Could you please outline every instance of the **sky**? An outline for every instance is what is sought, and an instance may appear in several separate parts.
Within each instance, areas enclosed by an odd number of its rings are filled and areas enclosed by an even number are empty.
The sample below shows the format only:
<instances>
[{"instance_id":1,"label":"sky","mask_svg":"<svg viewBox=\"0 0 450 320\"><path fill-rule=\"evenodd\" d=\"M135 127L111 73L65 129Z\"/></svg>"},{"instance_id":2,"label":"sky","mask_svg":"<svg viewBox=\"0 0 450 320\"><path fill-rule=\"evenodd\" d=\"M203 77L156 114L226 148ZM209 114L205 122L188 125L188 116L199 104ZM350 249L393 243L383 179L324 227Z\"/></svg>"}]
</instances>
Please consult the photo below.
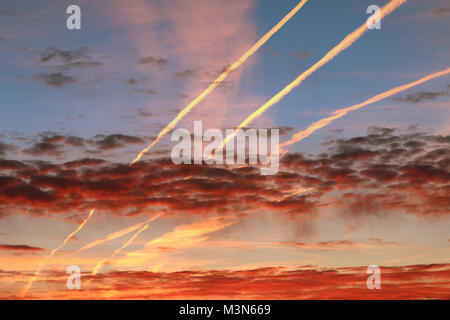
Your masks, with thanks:
<instances>
[{"instance_id":1,"label":"sky","mask_svg":"<svg viewBox=\"0 0 450 320\"><path fill-rule=\"evenodd\" d=\"M341 1L309 0L239 67L228 73L229 67L301 1L137 0L18 1L2 0L0 10L0 299L367 299L450 299L450 182L450 75L450 6L445 0ZM368 30L245 127L280 129L280 142L290 141L299 132L340 109L357 105L379 94L444 70L443 74L339 117L285 148L276 175L263 176L256 165L241 166L174 164L171 160L171 130L159 140L158 134L192 101L209 86L219 84L173 127L192 131L194 121L203 121L203 128L233 129L319 60L368 19L367 6L375 4L382 8L393 2L402 3L381 20L381 28ZM366 286L368 265L381 266L382 289L370 291ZM66 29L67 7L75 3L81 8L81 30ZM73 264L81 268L82 290L66 289L67 268ZM158 142L133 165L129 163L149 144ZM225 71L228 77L218 84L216 78Z\"/></svg>"}]
</instances>

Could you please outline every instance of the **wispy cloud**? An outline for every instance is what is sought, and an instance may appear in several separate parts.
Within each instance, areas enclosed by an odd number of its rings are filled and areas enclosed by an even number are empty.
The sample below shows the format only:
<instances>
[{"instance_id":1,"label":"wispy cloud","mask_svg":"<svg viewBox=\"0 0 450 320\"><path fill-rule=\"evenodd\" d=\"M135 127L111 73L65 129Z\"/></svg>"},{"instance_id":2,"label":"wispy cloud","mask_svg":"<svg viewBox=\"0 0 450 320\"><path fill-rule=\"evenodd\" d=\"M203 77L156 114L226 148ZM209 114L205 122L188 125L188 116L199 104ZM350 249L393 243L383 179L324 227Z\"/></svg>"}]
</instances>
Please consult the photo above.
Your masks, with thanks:
<instances>
[{"instance_id":1,"label":"wispy cloud","mask_svg":"<svg viewBox=\"0 0 450 320\"><path fill-rule=\"evenodd\" d=\"M66 75L62 73L58 72L59 73L51 73L47 74L43 73L35 75L33 78L35 80L43 83L49 86L61 88L64 87L69 84L77 82L77 78L73 76Z\"/></svg>"}]
</instances>

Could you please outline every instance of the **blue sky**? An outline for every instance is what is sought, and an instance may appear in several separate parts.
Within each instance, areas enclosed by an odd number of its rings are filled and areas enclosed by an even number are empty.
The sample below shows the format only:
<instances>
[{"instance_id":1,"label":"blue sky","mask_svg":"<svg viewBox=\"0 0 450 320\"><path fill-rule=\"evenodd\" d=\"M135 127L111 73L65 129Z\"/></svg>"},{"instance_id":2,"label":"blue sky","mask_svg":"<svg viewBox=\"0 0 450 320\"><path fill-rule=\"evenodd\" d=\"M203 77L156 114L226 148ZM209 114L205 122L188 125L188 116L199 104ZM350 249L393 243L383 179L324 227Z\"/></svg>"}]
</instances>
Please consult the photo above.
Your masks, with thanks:
<instances>
[{"instance_id":1,"label":"blue sky","mask_svg":"<svg viewBox=\"0 0 450 320\"><path fill-rule=\"evenodd\" d=\"M44 131L64 132L85 137L101 133L123 133L145 136L154 136L163 124L175 115L174 110L184 107L205 84L200 81L187 78L177 79L174 74L184 70L209 67L185 60L199 52L171 48L172 44L167 39L172 23L164 19L139 23L117 23L117 15L122 14L106 4L82 2L82 31L65 30L65 16L66 1L42 1L40 6L30 6L20 1L1 3L3 39L0 55L2 72L0 79L2 86L1 127L4 133L15 131L32 136ZM312 122L336 109L357 103L375 94L446 67L450 61L448 53L448 17L434 14L443 5L442 1L409 1L405 5L382 21L382 30L372 30L307 80L267 113L266 117L253 125L288 126L302 129ZM311 1L275 35L242 67L234 88L225 89L225 107L246 105L245 111L255 109L319 59L350 32L363 23L368 16L364 11L373 1ZM418 104L411 106L395 102L402 112L380 111L379 105L393 105L392 99L368 107L384 114L381 120L361 115L372 111L362 111L317 133L314 144L330 134L329 129L347 129L349 134L362 133L360 127L383 126L386 119L387 126L398 125L405 127L417 123L418 117L425 130L444 127L446 119L438 114L425 118L423 110ZM81 80L63 87L48 86L33 78L37 74L49 72L46 65L38 62L39 53L49 47L61 50L75 50L87 46L87 55L103 65L92 70L80 68L67 72ZM251 3L236 21L236 32L217 40L229 48L243 32L247 32L249 45L268 30L295 5L295 1L261 1ZM150 56L161 51L169 62L166 67L143 70L136 65L136 60L145 53ZM139 37L150 29L162 40L142 49L132 36ZM229 50L221 56L209 57L224 65L240 54L237 50ZM443 90L447 84L444 78L421 86L421 90ZM207 113L224 107L207 98L198 108ZM234 126L239 117L233 108L222 126ZM140 119L129 115L142 108L157 116ZM132 78L147 79L140 87L130 88L123 83ZM188 97L180 99L187 82L195 82ZM157 95L144 94L141 90L156 90ZM383 6L388 1L376 1L377 5ZM193 114L199 119L205 113ZM209 41L206 46L217 45Z\"/></svg>"}]
</instances>

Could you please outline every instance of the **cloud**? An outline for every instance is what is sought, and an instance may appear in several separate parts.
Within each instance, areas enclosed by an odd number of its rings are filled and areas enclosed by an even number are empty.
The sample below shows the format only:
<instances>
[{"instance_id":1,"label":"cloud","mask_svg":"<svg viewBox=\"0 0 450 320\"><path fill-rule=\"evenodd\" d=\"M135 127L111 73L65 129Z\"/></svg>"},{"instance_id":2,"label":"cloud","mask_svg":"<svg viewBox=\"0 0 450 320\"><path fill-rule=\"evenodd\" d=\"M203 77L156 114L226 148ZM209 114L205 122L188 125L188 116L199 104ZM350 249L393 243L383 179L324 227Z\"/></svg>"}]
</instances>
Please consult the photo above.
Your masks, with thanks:
<instances>
[{"instance_id":1,"label":"cloud","mask_svg":"<svg viewBox=\"0 0 450 320\"><path fill-rule=\"evenodd\" d=\"M146 142L142 138L134 136L127 135L121 134L112 134L108 135L96 135L90 142L97 147L99 151L115 149L124 147L129 144L137 144Z\"/></svg>"},{"instance_id":2,"label":"cloud","mask_svg":"<svg viewBox=\"0 0 450 320\"><path fill-rule=\"evenodd\" d=\"M28 168L30 167L26 164L20 161L16 160L12 160L0 159L0 169L5 170L15 170Z\"/></svg>"},{"instance_id":3,"label":"cloud","mask_svg":"<svg viewBox=\"0 0 450 320\"><path fill-rule=\"evenodd\" d=\"M296 128L288 126L283 126L278 128L279 130L279 137L284 136L288 134L294 130Z\"/></svg>"},{"instance_id":4,"label":"cloud","mask_svg":"<svg viewBox=\"0 0 450 320\"><path fill-rule=\"evenodd\" d=\"M77 77L66 74L66 71L82 68L90 68L102 66L102 63L94 60L88 53L89 49L86 47L82 47L72 50L67 50L57 49L53 47L49 47L41 51L34 51L29 54L30 58L34 60L37 58L39 65L48 69L52 69L53 72L43 72L33 76L34 80L38 81L50 86L62 88L67 85L78 81Z\"/></svg>"},{"instance_id":5,"label":"cloud","mask_svg":"<svg viewBox=\"0 0 450 320\"><path fill-rule=\"evenodd\" d=\"M26 245L14 245L4 244L0 244L0 251L29 251L33 252L40 251L46 251L45 249L38 247L34 247Z\"/></svg>"},{"instance_id":6,"label":"cloud","mask_svg":"<svg viewBox=\"0 0 450 320\"><path fill-rule=\"evenodd\" d=\"M381 266L382 290L368 290L366 283L368 277L367 266L360 266L337 268L321 268L314 266L300 266L296 268L271 267L237 270L189 270L174 272L129 271L121 270L107 272L93 276L83 273L83 279L92 280L90 290L42 290L30 293L29 299L176 299L253 299L257 300L270 299L280 300L291 299L299 300L310 299L318 300L327 299L353 299L357 300L376 299L391 299L395 300L412 299L449 299L450 264L430 264L426 265ZM41 282L50 284L56 280L60 281L66 274L54 271L41 277ZM13 293L5 292L0 298L14 299ZM0 273L0 281L14 275L7 273Z\"/></svg>"},{"instance_id":7,"label":"cloud","mask_svg":"<svg viewBox=\"0 0 450 320\"><path fill-rule=\"evenodd\" d=\"M428 100L435 100L442 96L446 96L450 95L448 90L446 91L442 91L432 92L422 91L411 94L409 94L404 97L397 97L393 98L394 101L405 102L417 103Z\"/></svg>"},{"instance_id":8,"label":"cloud","mask_svg":"<svg viewBox=\"0 0 450 320\"><path fill-rule=\"evenodd\" d=\"M393 241L384 241L378 238L371 238L367 239L369 243L371 243L377 245L393 245L395 246L400 245L397 242Z\"/></svg>"},{"instance_id":9,"label":"cloud","mask_svg":"<svg viewBox=\"0 0 450 320\"><path fill-rule=\"evenodd\" d=\"M198 74L198 70L194 69L186 69L188 70L179 71L181 72L176 72L175 75L177 77L183 78L196 77Z\"/></svg>"},{"instance_id":10,"label":"cloud","mask_svg":"<svg viewBox=\"0 0 450 320\"><path fill-rule=\"evenodd\" d=\"M65 136L49 132L45 132L40 135L40 141L36 143L30 148L22 150L22 152L29 155L38 156L46 155L51 156L59 156L64 153L62 150L66 144L73 147L84 147L84 140L81 138L73 136Z\"/></svg>"},{"instance_id":11,"label":"cloud","mask_svg":"<svg viewBox=\"0 0 450 320\"><path fill-rule=\"evenodd\" d=\"M436 9L433 13L435 16L441 18L439 17L443 17L449 15L450 15L450 8L438 8L440 9Z\"/></svg>"},{"instance_id":12,"label":"cloud","mask_svg":"<svg viewBox=\"0 0 450 320\"><path fill-rule=\"evenodd\" d=\"M140 117L152 117L155 115L153 114L146 109L144 108L140 108L136 111L139 112L136 114Z\"/></svg>"},{"instance_id":13,"label":"cloud","mask_svg":"<svg viewBox=\"0 0 450 320\"><path fill-rule=\"evenodd\" d=\"M169 63L168 59L163 58L159 57L158 58L156 57L149 56L145 57L141 57L138 61L140 65L155 66L159 67L160 68L164 67Z\"/></svg>"},{"instance_id":14,"label":"cloud","mask_svg":"<svg viewBox=\"0 0 450 320\"><path fill-rule=\"evenodd\" d=\"M145 143L144 138L122 134L111 134L107 135L99 134L91 138L87 139L75 136L58 134L51 132L44 132L41 133L37 142L35 141L31 147L22 150L22 153L33 156L50 156L59 157L64 155L75 148L81 148L84 152L91 153L98 153L105 151L122 148L132 144ZM95 161L98 163L102 163L106 161L99 159L92 160L84 159L79 160L73 160L72 164L75 166L80 161L84 162L83 166L89 161ZM152 114L142 109L138 109L138 116L149 116ZM86 148L90 146L95 147L94 151Z\"/></svg>"},{"instance_id":15,"label":"cloud","mask_svg":"<svg viewBox=\"0 0 450 320\"><path fill-rule=\"evenodd\" d=\"M135 110L130 110L121 116L121 119L135 119L141 117L154 117L154 114L151 112L146 108L139 108Z\"/></svg>"},{"instance_id":16,"label":"cloud","mask_svg":"<svg viewBox=\"0 0 450 320\"><path fill-rule=\"evenodd\" d=\"M48 142L38 142L40 143L36 143L32 148L22 150L22 152L29 155L38 156L44 155L57 156L61 155L62 153L61 149L62 147L61 145L55 144Z\"/></svg>"},{"instance_id":17,"label":"cloud","mask_svg":"<svg viewBox=\"0 0 450 320\"><path fill-rule=\"evenodd\" d=\"M143 83L147 81L147 77L144 77L140 79L132 78L131 78L124 83L131 86L138 84Z\"/></svg>"},{"instance_id":18,"label":"cloud","mask_svg":"<svg viewBox=\"0 0 450 320\"><path fill-rule=\"evenodd\" d=\"M363 243L359 243L349 240L339 240L320 242L311 242L307 243L301 242L291 242L285 241L280 243L285 245L297 247L304 249L315 250L350 250L361 249L374 248L382 246L386 246L399 245L395 242L386 241L382 241L381 239L372 238Z\"/></svg>"},{"instance_id":19,"label":"cloud","mask_svg":"<svg viewBox=\"0 0 450 320\"><path fill-rule=\"evenodd\" d=\"M102 63L93 60L91 56L87 54L89 50L87 47L81 47L77 49L71 50L64 50L58 49L51 47L49 47L44 50L37 53L39 57L39 62L46 66L56 68L63 70L71 69L76 68L97 67L102 65Z\"/></svg>"},{"instance_id":20,"label":"cloud","mask_svg":"<svg viewBox=\"0 0 450 320\"><path fill-rule=\"evenodd\" d=\"M64 163L64 166L70 168L74 168L90 166L97 166L105 163L106 161L102 159L98 159L86 158L84 159L83 159L71 161Z\"/></svg>"},{"instance_id":21,"label":"cloud","mask_svg":"<svg viewBox=\"0 0 450 320\"><path fill-rule=\"evenodd\" d=\"M159 265L164 265L170 260L170 256L171 251L182 249L194 246L208 239L210 234L223 229L237 222L237 220L222 218L213 218L211 219L205 219L199 222L181 225L176 227L173 231L166 233L161 236L146 243L143 249L128 253L126 257L118 261L117 264L121 266L128 265L139 265L151 263L151 261L157 260Z\"/></svg>"},{"instance_id":22,"label":"cloud","mask_svg":"<svg viewBox=\"0 0 450 320\"><path fill-rule=\"evenodd\" d=\"M316 156L290 152L280 159L280 172L272 176L260 176L258 168L250 166L237 167L201 165L174 165L168 157L145 161L130 167L126 164L109 162L101 159L82 159L59 164L5 160L0 161L0 165L10 169L1 177L0 190L1 209L14 207L34 215L46 203L50 212L85 211L92 207L119 215L142 215L152 207L166 209L175 215L182 214L205 216L224 214L246 216L258 211L276 212L288 216L312 216L323 208L333 208L347 219L371 217L403 212L428 217L441 216L449 213L450 190L448 186L450 155L448 148L450 137L428 135L424 133L397 134L394 130L383 128L372 128L368 135L331 141L327 150ZM97 152L124 147L129 144L142 143L143 138L118 134L96 136L86 143L97 147ZM66 138L56 135L46 140L61 144ZM303 188L314 188L310 192L296 194L295 191ZM339 195L336 200L327 196L331 193Z\"/></svg>"},{"instance_id":23,"label":"cloud","mask_svg":"<svg viewBox=\"0 0 450 320\"><path fill-rule=\"evenodd\" d=\"M43 83L50 86L57 87L61 88L68 84L77 82L77 78L75 77L70 76L62 74L63 73L57 72L59 73L55 73L45 74L43 73L35 75L33 78L35 80Z\"/></svg>"},{"instance_id":24,"label":"cloud","mask_svg":"<svg viewBox=\"0 0 450 320\"><path fill-rule=\"evenodd\" d=\"M10 144L5 144L7 143L0 142L0 155L5 155L7 152L12 151L15 149L15 146Z\"/></svg>"}]
</instances>

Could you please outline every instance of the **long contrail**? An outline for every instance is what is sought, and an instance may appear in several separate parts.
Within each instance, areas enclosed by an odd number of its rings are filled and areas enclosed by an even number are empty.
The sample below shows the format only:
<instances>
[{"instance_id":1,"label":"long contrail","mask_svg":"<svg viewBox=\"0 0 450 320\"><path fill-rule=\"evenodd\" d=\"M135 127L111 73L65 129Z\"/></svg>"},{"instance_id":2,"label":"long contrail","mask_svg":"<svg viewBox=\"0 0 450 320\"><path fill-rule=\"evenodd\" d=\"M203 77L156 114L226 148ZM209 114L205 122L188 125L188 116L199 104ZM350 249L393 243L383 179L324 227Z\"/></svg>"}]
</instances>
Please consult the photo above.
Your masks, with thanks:
<instances>
[{"instance_id":1,"label":"long contrail","mask_svg":"<svg viewBox=\"0 0 450 320\"><path fill-rule=\"evenodd\" d=\"M38 268L33 276L26 285L25 285L20 294L20 296L25 296L31 287L34 281L36 280L40 273L47 260L54 256L76 233L79 232L90 219L94 213L94 209L92 209L89 214L87 218L81 223L75 231L68 235L64 241L57 248L52 250L50 254L41 261Z\"/></svg>"},{"instance_id":2,"label":"long contrail","mask_svg":"<svg viewBox=\"0 0 450 320\"><path fill-rule=\"evenodd\" d=\"M374 103L387 98L391 96L423 83L436 78L446 75L450 73L450 67L441 71L428 75L410 83L402 85L379 94L373 97L368 99L361 103L348 107L336 110L330 116L313 123L306 129L298 132L293 135L291 139L279 145L281 149L292 144L300 141L307 137L313 133L317 130L326 126L335 120L340 118L344 116L348 113L359 109L370 104Z\"/></svg>"},{"instance_id":3,"label":"long contrail","mask_svg":"<svg viewBox=\"0 0 450 320\"><path fill-rule=\"evenodd\" d=\"M229 140L234 137L241 128L248 126L250 122L262 115L263 113L282 99L292 90L303 82L308 77L350 46L364 34L368 29L365 23L345 37L341 42L332 49L329 52L310 68L301 74L293 81L254 112L237 127L233 132L233 133L226 137L222 143L222 149L226 145ZM400 6L406 2L406 0L393 0L380 9L380 15L381 19L388 15Z\"/></svg>"},{"instance_id":4,"label":"long contrail","mask_svg":"<svg viewBox=\"0 0 450 320\"><path fill-rule=\"evenodd\" d=\"M303 7L307 0L303 0L294 8L267 33L261 38L246 52L236 61L218 76L204 91L182 110L178 114L158 135L156 139L148 146L139 153L139 155L129 164L131 165L135 163L147 152L164 136L175 127L177 123L183 119L186 115L189 112L199 103L220 84L225 80L229 73L238 68L250 57L278 31L287 22Z\"/></svg>"},{"instance_id":5,"label":"long contrail","mask_svg":"<svg viewBox=\"0 0 450 320\"><path fill-rule=\"evenodd\" d=\"M76 251L75 253L79 253L81 252L99 245L105 242L116 239L136 230L140 229L144 225L148 224L154 220L160 217L162 213L158 213L158 214L148 219L147 220L137 224L120 230L115 232L108 235L104 238L97 240L87 244Z\"/></svg>"}]
</instances>

